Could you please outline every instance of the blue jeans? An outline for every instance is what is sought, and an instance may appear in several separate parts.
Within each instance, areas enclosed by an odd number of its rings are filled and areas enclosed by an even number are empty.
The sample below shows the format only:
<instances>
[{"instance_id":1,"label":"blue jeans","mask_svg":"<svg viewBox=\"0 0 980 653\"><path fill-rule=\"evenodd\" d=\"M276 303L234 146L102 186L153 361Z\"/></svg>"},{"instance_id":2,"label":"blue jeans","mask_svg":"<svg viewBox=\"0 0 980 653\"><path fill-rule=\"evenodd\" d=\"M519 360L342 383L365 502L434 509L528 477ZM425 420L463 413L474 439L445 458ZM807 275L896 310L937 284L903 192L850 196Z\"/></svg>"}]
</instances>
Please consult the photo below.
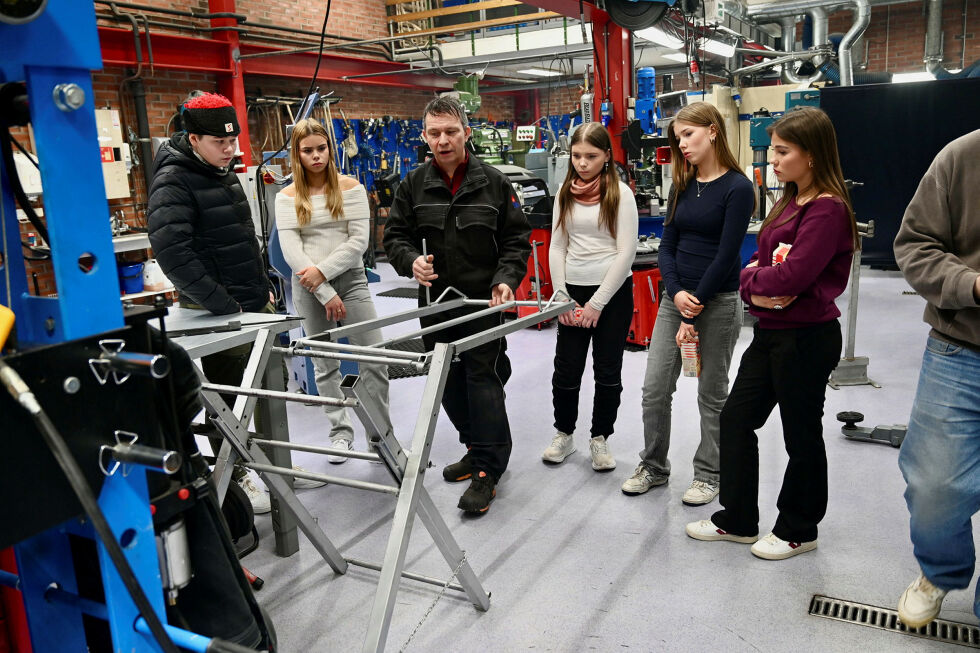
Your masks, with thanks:
<instances>
[{"instance_id":1,"label":"blue jeans","mask_svg":"<svg viewBox=\"0 0 980 653\"><path fill-rule=\"evenodd\" d=\"M933 584L942 589L961 589L969 586L975 567L975 549L970 518L980 509L980 353L930 336L927 342L907 433L900 452L899 465L907 484L905 496L910 515L910 533L915 555L923 573ZM974 612L980 618L980 586L974 602Z\"/></svg>"}]
</instances>

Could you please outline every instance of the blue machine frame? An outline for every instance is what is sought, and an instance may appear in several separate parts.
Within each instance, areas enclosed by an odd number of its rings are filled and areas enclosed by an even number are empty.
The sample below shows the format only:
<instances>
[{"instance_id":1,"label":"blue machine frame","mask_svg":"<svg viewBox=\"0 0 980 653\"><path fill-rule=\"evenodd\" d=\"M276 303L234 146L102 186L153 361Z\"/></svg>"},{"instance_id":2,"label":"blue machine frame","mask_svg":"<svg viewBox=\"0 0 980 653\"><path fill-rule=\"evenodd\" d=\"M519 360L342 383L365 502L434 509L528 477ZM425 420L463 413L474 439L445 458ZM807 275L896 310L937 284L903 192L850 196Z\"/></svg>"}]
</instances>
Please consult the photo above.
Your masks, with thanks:
<instances>
[{"instance_id":1,"label":"blue machine frame","mask_svg":"<svg viewBox=\"0 0 980 653\"><path fill-rule=\"evenodd\" d=\"M50 0L44 12L33 22L16 25L0 24L0 83L26 81L42 182L52 264L58 295L54 299L29 295L12 190L0 160L0 225L4 258L0 264L0 304L11 306L18 318L18 339L21 347L63 342L121 328L123 319L95 119L91 71L103 67L93 4L74 0ZM77 585L68 538L69 533L94 538L92 527L76 519L15 545L19 575L0 574L2 584L17 584L23 595L34 651L85 651L82 614L90 614L108 621L116 651L159 651L100 540L97 544L106 601L105 606L77 598ZM137 466L106 478L98 502L158 617L166 623L163 591L144 468ZM56 86L74 84L84 93L84 103L75 109L59 108L55 100ZM205 651L212 640L169 626L165 627L175 643L195 651ZM52 600L49 589L54 582L64 595L75 600ZM95 262L84 270L80 259Z\"/></svg>"},{"instance_id":2,"label":"blue machine frame","mask_svg":"<svg viewBox=\"0 0 980 653\"><path fill-rule=\"evenodd\" d=\"M28 292L13 195L5 174L1 175L4 265L1 270L0 302L10 307L18 317L18 337L21 345L56 343L122 327L123 320L95 120L91 70L103 67L93 5L71 0L50 0L45 11L35 21L20 25L0 24L0 82L26 81L30 103L30 111L42 179L57 298L32 297ZM64 111L54 102L55 87L74 83L84 92L85 102L79 109ZM91 256L95 263L89 272L83 271L79 258Z\"/></svg>"}]
</instances>

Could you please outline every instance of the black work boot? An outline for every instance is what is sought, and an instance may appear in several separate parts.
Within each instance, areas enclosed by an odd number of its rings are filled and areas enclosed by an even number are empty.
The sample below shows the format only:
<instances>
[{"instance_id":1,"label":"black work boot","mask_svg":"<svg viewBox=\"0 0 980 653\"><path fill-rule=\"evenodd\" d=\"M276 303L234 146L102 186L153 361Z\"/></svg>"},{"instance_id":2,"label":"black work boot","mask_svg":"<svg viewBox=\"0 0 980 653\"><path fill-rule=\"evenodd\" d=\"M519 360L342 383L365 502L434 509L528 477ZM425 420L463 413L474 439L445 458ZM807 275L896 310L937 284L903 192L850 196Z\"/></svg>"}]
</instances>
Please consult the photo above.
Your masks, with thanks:
<instances>
[{"instance_id":1,"label":"black work boot","mask_svg":"<svg viewBox=\"0 0 980 653\"><path fill-rule=\"evenodd\" d=\"M473 474L471 455L468 449L466 453L461 460L455 463L445 466L442 473L444 478L447 482L460 482L471 478Z\"/></svg>"},{"instance_id":2,"label":"black work boot","mask_svg":"<svg viewBox=\"0 0 980 653\"><path fill-rule=\"evenodd\" d=\"M466 512L473 513L484 513L489 509L489 505L496 495L495 488L497 480L492 476L483 471L481 471L473 476L470 486L461 497L457 507Z\"/></svg>"}]
</instances>

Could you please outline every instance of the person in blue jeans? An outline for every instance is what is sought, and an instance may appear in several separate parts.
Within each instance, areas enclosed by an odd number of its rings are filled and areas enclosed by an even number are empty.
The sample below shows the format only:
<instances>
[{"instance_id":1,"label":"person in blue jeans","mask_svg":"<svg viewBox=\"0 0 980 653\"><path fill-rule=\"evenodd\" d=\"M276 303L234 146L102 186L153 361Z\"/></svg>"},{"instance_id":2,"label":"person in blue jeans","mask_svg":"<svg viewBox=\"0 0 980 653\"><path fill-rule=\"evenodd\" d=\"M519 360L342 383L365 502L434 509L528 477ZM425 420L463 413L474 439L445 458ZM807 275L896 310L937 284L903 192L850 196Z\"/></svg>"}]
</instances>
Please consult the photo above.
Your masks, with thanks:
<instances>
[{"instance_id":1,"label":"person in blue jeans","mask_svg":"<svg viewBox=\"0 0 980 653\"><path fill-rule=\"evenodd\" d=\"M715 106L699 101L680 110L667 132L672 151L674 186L659 250L659 265L665 287L665 298L660 304L651 338L642 395L644 447L633 475L620 488L625 495L638 495L667 482L671 469L668 455L671 433L672 398L681 369L680 343L697 339L703 363L698 383L698 409L700 416L700 442L693 461L693 481L681 498L686 505L701 505L711 502L719 492L719 415L728 395L730 363L742 323L743 309L738 293L741 248L755 202L752 184L741 172L727 142L724 121Z\"/></svg>"},{"instance_id":2,"label":"person in blue jeans","mask_svg":"<svg viewBox=\"0 0 980 653\"><path fill-rule=\"evenodd\" d=\"M939 153L927 171L907 209L894 246L896 260L909 284L927 301L924 318L931 326L906 436L899 457L899 465L907 484L905 496L910 515L910 536L921 572L903 593L897 606L900 619L911 628L924 626L938 616L947 591L968 587L975 571L975 549L971 520L980 507L980 207L980 166L976 158L980 148L980 129L952 141ZM980 585L974 601L974 613L980 618Z\"/></svg>"}]
</instances>

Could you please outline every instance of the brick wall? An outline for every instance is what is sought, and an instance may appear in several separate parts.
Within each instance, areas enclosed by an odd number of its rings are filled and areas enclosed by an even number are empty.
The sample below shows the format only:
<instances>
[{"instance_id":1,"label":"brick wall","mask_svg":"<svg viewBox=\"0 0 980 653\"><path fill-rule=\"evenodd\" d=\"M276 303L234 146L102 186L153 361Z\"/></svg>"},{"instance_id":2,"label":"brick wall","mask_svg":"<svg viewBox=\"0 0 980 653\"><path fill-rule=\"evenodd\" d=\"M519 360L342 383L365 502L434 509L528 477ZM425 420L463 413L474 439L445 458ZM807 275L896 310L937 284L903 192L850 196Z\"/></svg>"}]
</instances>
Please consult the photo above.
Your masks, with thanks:
<instances>
[{"instance_id":1,"label":"brick wall","mask_svg":"<svg viewBox=\"0 0 980 653\"><path fill-rule=\"evenodd\" d=\"M868 46L868 72L916 72L924 70L923 60L926 26L926 15L923 2L917 0L909 3L872 7L870 24L862 39ZM968 9L967 31L968 36L965 40L957 38L963 31L962 13L964 3L960 0L948 0L944 5L943 17L944 47L944 65L949 69L959 69L964 46L966 66L980 58L980 8L972 2ZM851 13L845 9L829 16L829 33L846 33L852 23ZM855 66L863 64L865 55L864 46L859 44L859 49L854 51L853 58Z\"/></svg>"},{"instance_id":2,"label":"brick wall","mask_svg":"<svg viewBox=\"0 0 980 653\"><path fill-rule=\"evenodd\" d=\"M322 26L326 7L326 2L299 2L295 0L236 0L236 11L249 17L248 23L262 24L267 23L282 25L319 32ZM385 6L381 0L331 0L331 11L327 25L327 33L362 39L371 39L388 35ZM181 4L182 0L175 0L174 6Z\"/></svg>"}]
</instances>

